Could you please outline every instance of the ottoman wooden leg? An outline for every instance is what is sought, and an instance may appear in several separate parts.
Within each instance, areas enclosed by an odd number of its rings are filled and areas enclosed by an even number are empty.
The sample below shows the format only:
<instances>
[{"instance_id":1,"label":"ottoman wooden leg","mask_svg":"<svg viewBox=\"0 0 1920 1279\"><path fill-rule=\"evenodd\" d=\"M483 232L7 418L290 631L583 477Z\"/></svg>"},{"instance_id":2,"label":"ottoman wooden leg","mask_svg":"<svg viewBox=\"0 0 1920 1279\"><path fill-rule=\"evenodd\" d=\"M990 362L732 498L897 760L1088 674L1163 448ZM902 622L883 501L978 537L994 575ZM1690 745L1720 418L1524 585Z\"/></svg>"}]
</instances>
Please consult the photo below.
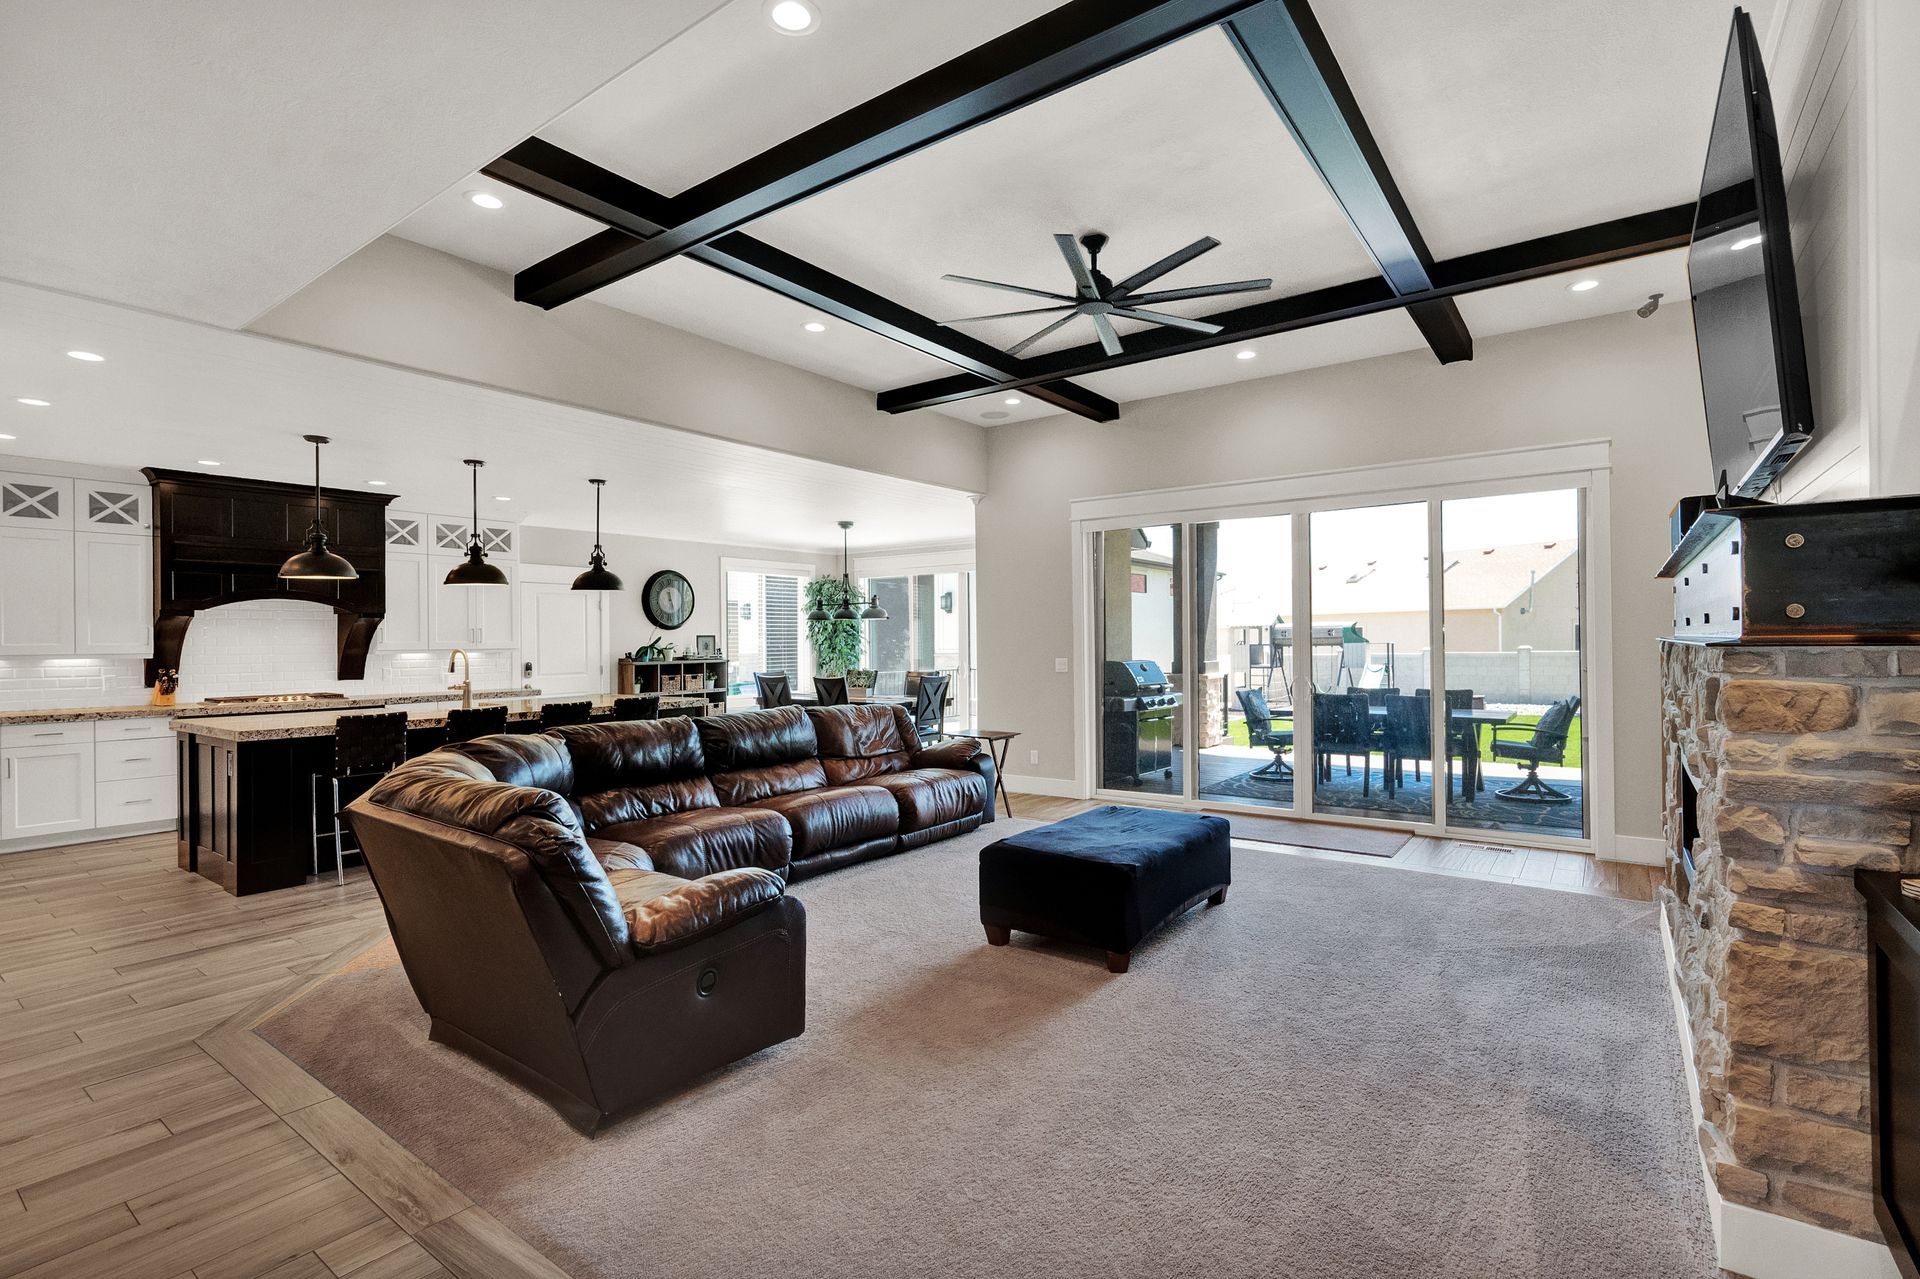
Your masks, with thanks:
<instances>
[{"instance_id":1,"label":"ottoman wooden leg","mask_svg":"<svg viewBox=\"0 0 1920 1279\"><path fill-rule=\"evenodd\" d=\"M1224 887L1211 894L1207 899L1207 903L1209 907L1223 905L1227 898L1228 889Z\"/></svg>"},{"instance_id":2,"label":"ottoman wooden leg","mask_svg":"<svg viewBox=\"0 0 1920 1279\"><path fill-rule=\"evenodd\" d=\"M1106 951L1107 967L1112 974L1123 974L1128 971L1130 962L1130 952L1120 952Z\"/></svg>"},{"instance_id":3,"label":"ottoman wooden leg","mask_svg":"<svg viewBox=\"0 0 1920 1279\"><path fill-rule=\"evenodd\" d=\"M983 925L988 943L993 946L1005 946L1010 943L1010 928L989 925Z\"/></svg>"}]
</instances>

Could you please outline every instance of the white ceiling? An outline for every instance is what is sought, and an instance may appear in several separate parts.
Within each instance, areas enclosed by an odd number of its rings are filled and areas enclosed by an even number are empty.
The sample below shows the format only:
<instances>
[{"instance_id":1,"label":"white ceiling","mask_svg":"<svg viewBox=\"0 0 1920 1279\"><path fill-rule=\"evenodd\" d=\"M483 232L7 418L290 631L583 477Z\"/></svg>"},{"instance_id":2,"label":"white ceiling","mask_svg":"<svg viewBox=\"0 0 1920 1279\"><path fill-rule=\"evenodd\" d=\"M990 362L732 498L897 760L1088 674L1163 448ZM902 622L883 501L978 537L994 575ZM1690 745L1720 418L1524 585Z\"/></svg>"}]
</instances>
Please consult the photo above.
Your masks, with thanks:
<instances>
[{"instance_id":1,"label":"white ceiling","mask_svg":"<svg viewBox=\"0 0 1920 1279\"><path fill-rule=\"evenodd\" d=\"M466 456L493 460L480 479L482 513L550 527L591 528L591 476L606 477L605 528L613 532L803 550L834 547L837 519L855 519L853 545L866 548L973 538L973 504L959 492L583 410L282 342L0 282L0 434L0 453L128 468L148 466L202 470L201 459L218 461L218 474L310 483L312 455L301 434L331 435L324 459L327 484L394 494L396 509L456 514L470 505ZM87 349L107 357L95 365L69 359L67 349ZM20 395L50 400L48 409L18 405Z\"/></svg>"},{"instance_id":2,"label":"white ceiling","mask_svg":"<svg viewBox=\"0 0 1920 1279\"><path fill-rule=\"evenodd\" d=\"M391 227L442 189L514 144L703 17L722 0L436 0L312 2L308 0L82 0L78 3L0 2L0 275L227 326L243 325Z\"/></svg>"},{"instance_id":3,"label":"white ceiling","mask_svg":"<svg viewBox=\"0 0 1920 1279\"><path fill-rule=\"evenodd\" d=\"M1164 279L1165 287L1271 275L1274 292L1166 305L1189 315L1373 275L1373 263L1223 36L1212 29L759 220L750 234L938 319L1020 309L1021 296L940 280L949 271L1058 291L1067 278L1051 234L1103 230L1112 237L1103 265L1115 279L1205 234L1223 245ZM1441 258L1688 200L1695 186L1729 14L1720 0L1543 0L1518 8L1505 0L1381 0L1315 8L1434 253ZM1052 6L1047 0L912 6L869 0L821 0L821 29L799 39L769 29L759 0L737 0L575 108L541 135L656 189L674 193ZM604 288L592 298L873 391L943 376L950 367L681 258ZM1255 360L1218 349L1104 372L1081 382L1121 402L1419 347L1422 341L1404 314L1350 321L1251 343ZM511 272L599 229L596 224L476 177L460 182L394 229L396 234ZM1671 254L1593 269L1601 288L1571 295L1558 278L1466 296L1460 306L1477 337L1633 309L1654 291L1685 297L1684 261ZM994 395L940 406L963 421L1017 422L1055 412L1027 395L1015 406ZM1053 316L968 324L965 333L1010 346ZM1083 321L1032 347L1036 354L1093 340ZM498 191L507 207L483 212L461 197L477 185ZM1765 34L1775 0L1750 5Z\"/></svg>"}]
</instances>

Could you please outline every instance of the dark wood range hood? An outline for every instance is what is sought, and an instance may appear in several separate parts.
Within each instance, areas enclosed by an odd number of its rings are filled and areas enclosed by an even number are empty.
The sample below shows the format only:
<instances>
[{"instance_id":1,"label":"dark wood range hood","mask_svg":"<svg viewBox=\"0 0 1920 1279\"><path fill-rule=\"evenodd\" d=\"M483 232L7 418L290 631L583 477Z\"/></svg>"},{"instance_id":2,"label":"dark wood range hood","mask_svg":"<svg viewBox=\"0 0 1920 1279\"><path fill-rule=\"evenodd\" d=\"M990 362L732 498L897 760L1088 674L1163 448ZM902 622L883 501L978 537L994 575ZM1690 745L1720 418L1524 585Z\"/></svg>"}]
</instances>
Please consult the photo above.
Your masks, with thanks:
<instances>
[{"instance_id":1,"label":"dark wood range hood","mask_svg":"<svg viewBox=\"0 0 1920 1279\"><path fill-rule=\"evenodd\" d=\"M291 581L278 578L279 566L300 547L314 516L314 491L311 487L144 467L153 488L155 639L153 657L146 662L145 683L153 685L157 669L178 669L187 631L196 611L233 603L285 599L312 601L332 608L338 617L338 679L364 679L367 652L385 612L385 509L392 496L323 488L320 512L334 549L353 563L360 577L344 581Z\"/></svg>"}]
</instances>

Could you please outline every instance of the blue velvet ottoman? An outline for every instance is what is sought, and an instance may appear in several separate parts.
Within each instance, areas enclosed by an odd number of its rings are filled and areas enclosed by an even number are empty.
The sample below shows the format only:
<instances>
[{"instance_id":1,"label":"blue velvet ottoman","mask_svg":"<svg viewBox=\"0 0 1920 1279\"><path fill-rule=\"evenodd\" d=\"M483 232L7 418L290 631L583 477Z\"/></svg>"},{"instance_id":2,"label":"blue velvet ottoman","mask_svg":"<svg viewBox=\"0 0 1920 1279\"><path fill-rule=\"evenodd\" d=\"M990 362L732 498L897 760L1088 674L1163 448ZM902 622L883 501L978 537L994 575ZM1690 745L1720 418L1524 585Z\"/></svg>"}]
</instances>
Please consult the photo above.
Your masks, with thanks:
<instances>
[{"instance_id":1,"label":"blue velvet ottoman","mask_svg":"<svg viewBox=\"0 0 1920 1279\"><path fill-rule=\"evenodd\" d=\"M1134 947L1157 927L1205 899L1210 906L1224 903L1230 880L1230 824L1223 818L1196 814L1109 805L1052 824L999 839L980 852L980 915L990 945L1007 945L1013 929L1104 949L1110 972L1125 973Z\"/></svg>"}]
</instances>

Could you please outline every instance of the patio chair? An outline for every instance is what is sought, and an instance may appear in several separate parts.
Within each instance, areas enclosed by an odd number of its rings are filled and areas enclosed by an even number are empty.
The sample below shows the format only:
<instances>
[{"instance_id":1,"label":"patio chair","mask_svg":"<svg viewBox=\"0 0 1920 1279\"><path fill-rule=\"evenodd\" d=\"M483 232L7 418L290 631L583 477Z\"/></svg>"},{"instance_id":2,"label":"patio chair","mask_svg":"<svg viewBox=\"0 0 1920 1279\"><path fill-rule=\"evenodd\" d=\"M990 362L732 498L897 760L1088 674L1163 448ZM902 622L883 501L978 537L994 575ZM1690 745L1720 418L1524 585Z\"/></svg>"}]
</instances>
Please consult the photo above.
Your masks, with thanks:
<instances>
[{"instance_id":1,"label":"patio chair","mask_svg":"<svg viewBox=\"0 0 1920 1279\"><path fill-rule=\"evenodd\" d=\"M760 709L770 709L791 704L791 688L788 674L782 672L755 672L754 677Z\"/></svg>"},{"instance_id":2,"label":"patio chair","mask_svg":"<svg viewBox=\"0 0 1920 1279\"><path fill-rule=\"evenodd\" d=\"M1247 776L1255 777L1292 778L1293 771L1284 758L1284 752L1292 749L1294 741L1293 730L1274 730L1271 710L1262 690L1254 688L1236 690L1247 727L1250 747L1267 747L1272 753L1272 761Z\"/></svg>"},{"instance_id":3,"label":"patio chair","mask_svg":"<svg viewBox=\"0 0 1920 1279\"><path fill-rule=\"evenodd\" d=\"M1405 763L1410 759L1414 762L1416 782L1420 780L1420 762L1433 759L1430 699L1402 696L1394 692L1384 699L1385 786L1390 794L1404 783Z\"/></svg>"},{"instance_id":4,"label":"patio chair","mask_svg":"<svg viewBox=\"0 0 1920 1279\"><path fill-rule=\"evenodd\" d=\"M1363 762L1363 797L1370 794L1370 755L1373 748L1371 714L1364 693L1356 696L1343 693L1330 694L1314 693L1313 741L1318 780L1330 782L1332 774L1332 756L1345 756L1347 775L1351 777L1353 756L1359 755Z\"/></svg>"},{"instance_id":5,"label":"patio chair","mask_svg":"<svg viewBox=\"0 0 1920 1279\"><path fill-rule=\"evenodd\" d=\"M1396 687L1376 687L1363 690L1366 695L1371 706L1383 707L1387 704L1386 699L1390 696L1400 695L1400 689Z\"/></svg>"},{"instance_id":6,"label":"patio chair","mask_svg":"<svg viewBox=\"0 0 1920 1279\"><path fill-rule=\"evenodd\" d=\"M1471 722L1455 722L1451 714L1455 711L1475 709L1475 697L1472 689L1446 689L1445 694L1448 716L1445 738L1447 747L1446 760L1447 783L1451 788L1453 760L1461 760L1461 795L1465 799L1470 783L1477 791L1486 789L1477 769L1479 724ZM1416 696L1431 698L1430 690L1416 690Z\"/></svg>"},{"instance_id":7,"label":"patio chair","mask_svg":"<svg viewBox=\"0 0 1920 1279\"><path fill-rule=\"evenodd\" d=\"M1544 765L1558 765L1563 762L1567 743L1581 699L1576 695L1555 703L1533 724L1501 724L1494 727L1490 753L1495 759L1517 762L1527 769L1527 776L1515 786L1496 792L1500 798L1528 803L1561 804L1572 802L1572 796L1542 781L1538 776L1538 768ZM1502 733L1527 733L1527 740L1502 740Z\"/></svg>"}]
</instances>

